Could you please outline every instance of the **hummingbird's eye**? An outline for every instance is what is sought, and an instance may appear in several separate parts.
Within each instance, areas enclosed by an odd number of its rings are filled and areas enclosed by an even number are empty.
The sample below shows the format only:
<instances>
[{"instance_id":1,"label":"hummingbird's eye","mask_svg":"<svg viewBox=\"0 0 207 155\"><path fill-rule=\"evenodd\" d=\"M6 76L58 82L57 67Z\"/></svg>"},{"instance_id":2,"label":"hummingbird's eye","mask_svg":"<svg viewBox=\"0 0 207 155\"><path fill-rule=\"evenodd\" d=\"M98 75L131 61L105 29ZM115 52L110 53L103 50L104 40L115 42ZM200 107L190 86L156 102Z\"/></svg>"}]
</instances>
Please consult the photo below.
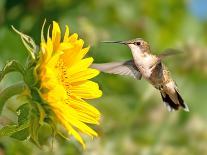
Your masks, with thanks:
<instances>
[{"instance_id":1,"label":"hummingbird's eye","mask_svg":"<svg viewBox=\"0 0 207 155\"><path fill-rule=\"evenodd\" d=\"M134 44L138 46L142 43L139 42L135 42Z\"/></svg>"}]
</instances>

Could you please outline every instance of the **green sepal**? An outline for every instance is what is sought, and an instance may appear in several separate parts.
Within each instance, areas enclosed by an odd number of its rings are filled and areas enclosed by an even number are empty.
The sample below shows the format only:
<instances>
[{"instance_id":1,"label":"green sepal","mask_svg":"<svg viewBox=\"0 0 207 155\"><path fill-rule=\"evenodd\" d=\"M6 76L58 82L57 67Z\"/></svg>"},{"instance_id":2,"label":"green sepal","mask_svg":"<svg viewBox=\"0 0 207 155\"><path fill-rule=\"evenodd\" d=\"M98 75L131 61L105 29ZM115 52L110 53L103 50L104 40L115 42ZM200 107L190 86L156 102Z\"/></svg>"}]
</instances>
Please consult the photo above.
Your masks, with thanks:
<instances>
[{"instance_id":1,"label":"green sepal","mask_svg":"<svg viewBox=\"0 0 207 155\"><path fill-rule=\"evenodd\" d=\"M30 118L31 120L29 129L30 133L30 138L31 142L35 144L37 147L41 148L41 145L40 145L38 137L39 131L40 126L38 113L37 109L33 108L31 114L31 118Z\"/></svg>"},{"instance_id":2,"label":"green sepal","mask_svg":"<svg viewBox=\"0 0 207 155\"><path fill-rule=\"evenodd\" d=\"M54 138L57 133L57 128L54 122L53 121L55 120L51 117L47 117L46 119L45 117L45 122L51 127L52 131L52 135Z\"/></svg>"},{"instance_id":3,"label":"green sepal","mask_svg":"<svg viewBox=\"0 0 207 155\"><path fill-rule=\"evenodd\" d=\"M40 125L43 125L44 124L44 120L46 116L45 110L44 109L40 103L38 103L36 104L39 112L39 121Z\"/></svg>"},{"instance_id":4,"label":"green sepal","mask_svg":"<svg viewBox=\"0 0 207 155\"><path fill-rule=\"evenodd\" d=\"M26 71L24 76L24 80L27 85L31 87L36 85L38 80L37 79L35 76L34 70L35 72L34 67L30 67L32 68L27 69L27 71Z\"/></svg>"},{"instance_id":5,"label":"green sepal","mask_svg":"<svg viewBox=\"0 0 207 155\"><path fill-rule=\"evenodd\" d=\"M7 62L6 64L0 72L0 82L4 77L5 75L11 72L18 72L22 74L23 76L25 73L25 71L23 66L18 62L14 60Z\"/></svg>"},{"instance_id":6,"label":"green sepal","mask_svg":"<svg viewBox=\"0 0 207 155\"><path fill-rule=\"evenodd\" d=\"M47 109L48 118L47 116L45 119L45 123L47 123L50 127L52 131L51 135L53 140L55 137L58 133L57 125L56 124L57 120L55 119L54 114L51 110L52 109Z\"/></svg>"},{"instance_id":7,"label":"green sepal","mask_svg":"<svg viewBox=\"0 0 207 155\"><path fill-rule=\"evenodd\" d=\"M61 132L57 129L57 125L55 124L57 124L57 120L53 117L52 118L52 114L51 116L45 119L45 122L51 127L52 131L52 138L55 138L56 135L59 136L64 139L68 141L71 140L65 135L63 135L65 134Z\"/></svg>"},{"instance_id":8,"label":"green sepal","mask_svg":"<svg viewBox=\"0 0 207 155\"><path fill-rule=\"evenodd\" d=\"M41 94L38 88L34 87L33 88L32 86L31 91L32 100L40 103L42 102Z\"/></svg>"},{"instance_id":9,"label":"green sepal","mask_svg":"<svg viewBox=\"0 0 207 155\"><path fill-rule=\"evenodd\" d=\"M46 123L45 122L43 126L42 124L39 130L39 139L38 139L40 144L43 145L48 145L49 143L47 142L49 142L51 138L52 130L51 126Z\"/></svg>"},{"instance_id":10,"label":"green sepal","mask_svg":"<svg viewBox=\"0 0 207 155\"><path fill-rule=\"evenodd\" d=\"M42 147L39 142L40 141L36 142L33 138L29 137L31 138L29 139L31 143L32 143L37 147L40 149L42 149Z\"/></svg>"},{"instance_id":11,"label":"green sepal","mask_svg":"<svg viewBox=\"0 0 207 155\"><path fill-rule=\"evenodd\" d=\"M24 45L27 49L32 59L32 60L36 60L36 54L38 50L38 47L35 43L33 39L29 36L19 31L15 28L12 26L12 28L15 32L21 36L22 41Z\"/></svg>"}]
</instances>

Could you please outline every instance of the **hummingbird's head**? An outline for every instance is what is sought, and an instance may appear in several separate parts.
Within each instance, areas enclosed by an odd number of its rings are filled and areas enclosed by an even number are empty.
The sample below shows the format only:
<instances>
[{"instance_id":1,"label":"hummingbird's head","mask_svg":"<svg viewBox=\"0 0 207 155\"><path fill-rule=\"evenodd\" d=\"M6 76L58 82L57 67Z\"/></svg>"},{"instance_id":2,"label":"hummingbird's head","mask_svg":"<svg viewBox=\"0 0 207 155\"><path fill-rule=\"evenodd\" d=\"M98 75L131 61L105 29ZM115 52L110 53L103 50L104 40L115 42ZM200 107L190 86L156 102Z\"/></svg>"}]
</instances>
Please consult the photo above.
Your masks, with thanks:
<instances>
[{"instance_id":1,"label":"hummingbird's head","mask_svg":"<svg viewBox=\"0 0 207 155\"><path fill-rule=\"evenodd\" d=\"M126 45L132 50L134 50L138 49L144 53L147 52L147 54L150 50L150 47L148 43L141 38L136 38L128 41L126 41Z\"/></svg>"},{"instance_id":2,"label":"hummingbird's head","mask_svg":"<svg viewBox=\"0 0 207 155\"><path fill-rule=\"evenodd\" d=\"M150 47L148 43L141 38L136 38L131 40L125 41L104 41L104 43L117 43L127 45L131 50L135 50L138 49L144 53L147 52L147 53L150 52Z\"/></svg>"}]
</instances>

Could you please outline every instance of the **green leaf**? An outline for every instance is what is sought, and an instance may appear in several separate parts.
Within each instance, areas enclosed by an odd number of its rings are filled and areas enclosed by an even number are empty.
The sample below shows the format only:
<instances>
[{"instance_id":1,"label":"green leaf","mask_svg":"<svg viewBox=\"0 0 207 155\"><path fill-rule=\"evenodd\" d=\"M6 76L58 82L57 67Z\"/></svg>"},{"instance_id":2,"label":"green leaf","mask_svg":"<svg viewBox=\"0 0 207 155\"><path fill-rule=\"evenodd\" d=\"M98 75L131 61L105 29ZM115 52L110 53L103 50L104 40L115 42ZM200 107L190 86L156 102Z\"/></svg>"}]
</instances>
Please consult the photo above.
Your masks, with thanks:
<instances>
[{"instance_id":1,"label":"green leaf","mask_svg":"<svg viewBox=\"0 0 207 155\"><path fill-rule=\"evenodd\" d=\"M23 66L21 64L14 60L10 61L7 63L6 64L0 72L0 82L4 77L5 75L11 72L15 72L13 71L20 72L23 76L25 72L25 71Z\"/></svg>"},{"instance_id":2,"label":"green leaf","mask_svg":"<svg viewBox=\"0 0 207 155\"><path fill-rule=\"evenodd\" d=\"M18 117L18 124L21 125L27 122L29 119L30 112L31 108L29 103L27 103L22 105L16 110Z\"/></svg>"},{"instance_id":3,"label":"green leaf","mask_svg":"<svg viewBox=\"0 0 207 155\"><path fill-rule=\"evenodd\" d=\"M16 132L9 137L11 137L16 139L19 140L23 141L24 140L28 138L30 134L29 132L29 128L26 128L20 131Z\"/></svg>"},{"instance_id":4,"label":"green leaf","mask_svg":"<svg viewBox=\"0 0 207 155\"><path fill-rule=\"evenodd\" d=\"M27 122L21 125L8 125L0 129L0 137L3 136L10 136L17 132L21 131L29 127L29 122Z\"/></svg>"},{"instance_id":5,"label":"green leaf","mask_svg":"<svg viewBox=\"0 0 207 155\"><path fill-rule=\"evenodd\" d=\"M17 112L18 120L18 124L19 126L26 123L30 121L29 119L31 108L29 103L27 103L22 105L16 110ZM29 128L26 128L26 129L16 132L15 133L11 135L11 137L19 140L24 140L28 138L29 136Z\"/></svg>"},{"instance_id":6,"label":"green leaf","mask_svg":"<svg viewBox=\"0 0 207 155\"><path fill-rule=\"evenodd\" d=\"M10 86L6 88L2 91L0 93L0 113L1 113L4 106L4 105L9 98L13 96L21 93L25 91L28 91L28 89L26 85L22 82L15 84Z\"/></svg>"},{"instance_id":7,"label":"green leaf","mask_svg":"<svg viewBox=\"0 0 207 155\"><path fill-rule=\"evenodd\" d=\"M20 140L24 140L28 138L29 136L29 126L30 122L29 118L30 110L30 105L27 103L22 105L15 111L17 111L18 119L18 125L10 125L3 127L0 131L0 135L3 136L9 136L16 139Z\"/></svg>"},{"instance_id":8,"label":"green leaf","mask_svg":"<svg viewBox=\"0 0 207 155\"><path fill-rule=\"evenodd\" d=\"M35 54L38 48L33 39L29 36L19 31L12 26L12 28L16 33L20 35L23 43L29 52L30 55L33 60L37 59L36 58Z\"/></svg>"}]
</instances>

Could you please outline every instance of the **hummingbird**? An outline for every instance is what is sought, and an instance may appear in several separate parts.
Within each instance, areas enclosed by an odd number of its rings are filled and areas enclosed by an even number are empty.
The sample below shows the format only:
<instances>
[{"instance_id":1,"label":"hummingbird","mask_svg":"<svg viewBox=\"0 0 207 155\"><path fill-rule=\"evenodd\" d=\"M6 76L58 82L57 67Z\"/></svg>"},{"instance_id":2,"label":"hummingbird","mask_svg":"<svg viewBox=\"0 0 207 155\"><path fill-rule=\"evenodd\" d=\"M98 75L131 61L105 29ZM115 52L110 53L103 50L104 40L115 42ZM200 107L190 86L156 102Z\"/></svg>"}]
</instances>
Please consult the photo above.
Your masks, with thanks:
<instances>
[{"instance_id":1,"label":"hummingbird","mask_svg":"<svg viewBox=\"0 0 207 155\"><path fill-rule=\"evenodd\" d=\"M141 80L142 78L146 80L158 90L160 91L161 97L168 110L169 111L173 111L177 110L181 108L185 111L189 111L189 109L187 105L184 101L179 92L175 81L173 80L169 71L162 61L165 57L179 53L177 50L173 49L168 49L164 52L158 55L152 54L151 51L149 43L140 38L130 40L126 41L102 41L105 43L114 43L126 45L130 48L132 55L132 60L125 61L119 62L113 62L97 64L92 64L92 66L91 67L99 70L106 73L116 74L121 75L125 75L133 77L134 79Z\"/></svg>"}]
</instances>

